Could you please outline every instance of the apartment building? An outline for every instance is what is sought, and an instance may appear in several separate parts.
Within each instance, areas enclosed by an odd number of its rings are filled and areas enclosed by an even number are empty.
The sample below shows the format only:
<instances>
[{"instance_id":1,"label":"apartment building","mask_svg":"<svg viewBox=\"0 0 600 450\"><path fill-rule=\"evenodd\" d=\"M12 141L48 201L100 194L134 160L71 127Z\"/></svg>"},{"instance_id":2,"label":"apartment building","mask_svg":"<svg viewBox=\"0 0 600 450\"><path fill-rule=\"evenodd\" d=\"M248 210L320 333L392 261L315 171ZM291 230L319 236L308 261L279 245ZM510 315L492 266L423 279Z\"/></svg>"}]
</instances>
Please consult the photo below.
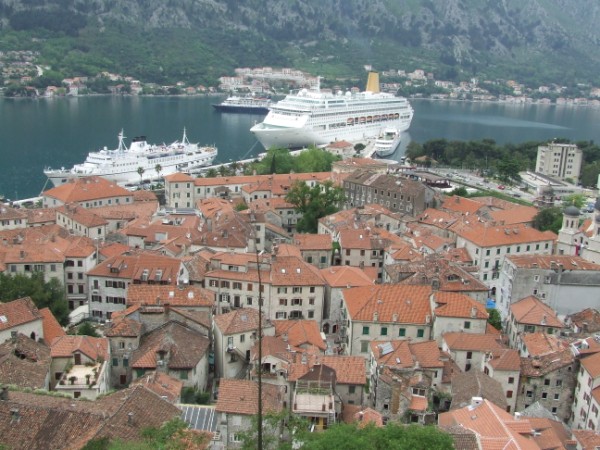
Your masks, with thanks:
<instances>
[{"instance_id":1,"label":"apartment building","mask_svg":"<svg viewBox=\"0 0 600 450\"><path fill-rule=\"evenodd\" d=\"M530 333L543 332L549 334L557 333L565 327L563 321L559 318L554 310L535 296L529 296L510 305L510 312L505 329L509 339L509 345L513 348L519 348L523 333Z\"/></svg>"},{"instance_id":2,"label":"apartment building","mask_svg":"<svg viewBox=\"0 0 600 450\"><path fill-rule=\"evenodd\" d=\"M536 163L536 172L548 176L558 178L563 180L570 179L575 185L579 180L581 167L583 160L583 151L574 144L569 144L552 142L544 146L539 146L538 149Z\"/></svg>"}]
</instances>

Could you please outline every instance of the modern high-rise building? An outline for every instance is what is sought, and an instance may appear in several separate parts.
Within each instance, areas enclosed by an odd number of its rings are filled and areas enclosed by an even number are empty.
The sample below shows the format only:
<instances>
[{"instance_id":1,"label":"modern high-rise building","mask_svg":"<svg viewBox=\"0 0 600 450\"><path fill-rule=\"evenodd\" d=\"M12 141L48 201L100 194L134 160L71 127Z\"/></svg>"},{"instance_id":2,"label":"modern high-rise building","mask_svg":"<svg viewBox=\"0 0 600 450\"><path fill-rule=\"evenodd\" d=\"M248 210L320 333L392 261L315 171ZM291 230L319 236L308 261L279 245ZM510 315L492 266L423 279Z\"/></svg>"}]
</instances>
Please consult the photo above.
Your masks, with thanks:
<instances>
[{"instance_id":1,"label":"modern high-rise building","mask_svg":"<svg viewBox=\"0 0 600 450\"><path fill-rule=\"evenodd\" d=\"M546 146L539 146L537 155L536 172L541 174L560 179L571 179L575 183L579 182L580 173L583 157L583 152L574 144L568 144L551 142Z\"/></svg>"}]
</instances>

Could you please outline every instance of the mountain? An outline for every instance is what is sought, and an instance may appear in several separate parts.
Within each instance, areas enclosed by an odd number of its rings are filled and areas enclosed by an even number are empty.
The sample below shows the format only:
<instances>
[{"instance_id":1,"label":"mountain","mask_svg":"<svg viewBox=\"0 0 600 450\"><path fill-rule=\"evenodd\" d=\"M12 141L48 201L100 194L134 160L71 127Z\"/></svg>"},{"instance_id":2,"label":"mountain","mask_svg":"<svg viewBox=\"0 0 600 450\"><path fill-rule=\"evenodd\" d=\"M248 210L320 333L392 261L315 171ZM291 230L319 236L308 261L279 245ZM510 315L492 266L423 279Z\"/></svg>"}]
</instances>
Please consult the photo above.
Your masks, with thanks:
<instances>
[{"instance_id":1,"label":"mountain","mask_svg":"<svg viewBox=\"0 0 600 450\"><path fill-rule=\"evenodd\" d=\"M233 67L257 65L292 66L331 76L358 76L364 63L382 70L393 68L433 70L437 78L502 77L526 81L570 83L594 83L600 68L600 29L597 25L600 14L600 3L575 0L333 0L43 0L0 0L0 51L25 45L41 52L42 58L58 69L95 70L99 68L125 71L135 76L154 78L196 78L200 81L213 79L230 71ZM11 37L24 35L35 39L24 40Z\"/></svg>"}]
</instances>

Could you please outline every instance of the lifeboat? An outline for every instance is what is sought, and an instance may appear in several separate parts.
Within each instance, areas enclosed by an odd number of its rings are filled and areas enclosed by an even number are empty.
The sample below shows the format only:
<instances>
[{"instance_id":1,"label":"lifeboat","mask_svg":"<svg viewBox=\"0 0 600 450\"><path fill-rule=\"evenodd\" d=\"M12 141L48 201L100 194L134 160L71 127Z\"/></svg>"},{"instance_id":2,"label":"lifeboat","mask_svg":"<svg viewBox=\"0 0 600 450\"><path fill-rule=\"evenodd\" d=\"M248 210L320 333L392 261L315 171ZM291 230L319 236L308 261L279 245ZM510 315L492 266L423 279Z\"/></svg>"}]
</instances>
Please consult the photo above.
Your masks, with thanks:
<instances>
[{"instance_id":1,"label":"lifeboat","mask_svg":"<svg viewBox=\"0 0 600 450\"><path fill-rule=\"evenodd\" d=\"M363 124L366 122L366 118L364 117L360 117L359 121L362 125Z\"/></svg>"},{"instance_id":2,"label":"lifeboat","mask_svg":"<svg viewBox=\"0 0 600 450\"><path fill-rule=\"evenodd\" d=\"M373 121L373 117L371 116L367 116L366 122L368 123L372 123Z\"/></svg>"},{"instance_id":3,"label":"lifeboat","mask_svg":"<svg viewBox=\"0 0 600 450\"><path fill-rule=\"evenodd\" d=\"M381 114L381 119L382 121L386 121L388 119L388 115L387 114L383 114L382 116Z\"/></svg>"},{"instance_id":4,"label":"lifeboat","mask_svg":"<svg viewBox=\"0 0 600 450\"><path fill-rule=\"evenodd\" d=\"M379 122L381 120L381 116L377 115L373 117L373 121L375 122Z\"/></svg>"},{"instance_id":5,"label":"lifeboat","mask_svg":"<svg viewBox=\"0 0 600 450\"><path fill-rule=\"evenodd\" d=\"M347 125L353 125L354 123L354 119L350 118L348 119L347 120Z\"/></svg>"},{"instance_id":6,"label":"lifeboat","mask_svg":"<svg viewBox=\"0 0 600 450\"><path fill-rule=\"evenodd\" d=\"M397 113L394 115L394 119L398 119L399 117L399 113Z\"/></svg>"}]
</instances>

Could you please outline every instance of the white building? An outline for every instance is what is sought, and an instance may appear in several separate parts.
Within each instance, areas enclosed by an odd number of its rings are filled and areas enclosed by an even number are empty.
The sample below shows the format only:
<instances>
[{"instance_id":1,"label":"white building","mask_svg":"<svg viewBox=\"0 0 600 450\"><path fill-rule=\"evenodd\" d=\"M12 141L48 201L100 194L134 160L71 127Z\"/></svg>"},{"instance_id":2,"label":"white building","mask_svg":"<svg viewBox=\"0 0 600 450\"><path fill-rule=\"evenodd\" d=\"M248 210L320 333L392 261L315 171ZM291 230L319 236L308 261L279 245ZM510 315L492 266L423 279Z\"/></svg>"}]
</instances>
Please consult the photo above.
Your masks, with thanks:
<instances>
[{"instance_id":1,"label":"white building","mask_svg":"<svg viewBox=\"0 0 600 450\"><path fill-rule=\"evenodd\" d=\"M549 176L564 179L570 178L575 184L579 180L581 167L583 159L583 151L574 144L568 144L551 142L546 146L539 146L538 149L536 165L536 172Z\"/></svg>"}]
</instances>

